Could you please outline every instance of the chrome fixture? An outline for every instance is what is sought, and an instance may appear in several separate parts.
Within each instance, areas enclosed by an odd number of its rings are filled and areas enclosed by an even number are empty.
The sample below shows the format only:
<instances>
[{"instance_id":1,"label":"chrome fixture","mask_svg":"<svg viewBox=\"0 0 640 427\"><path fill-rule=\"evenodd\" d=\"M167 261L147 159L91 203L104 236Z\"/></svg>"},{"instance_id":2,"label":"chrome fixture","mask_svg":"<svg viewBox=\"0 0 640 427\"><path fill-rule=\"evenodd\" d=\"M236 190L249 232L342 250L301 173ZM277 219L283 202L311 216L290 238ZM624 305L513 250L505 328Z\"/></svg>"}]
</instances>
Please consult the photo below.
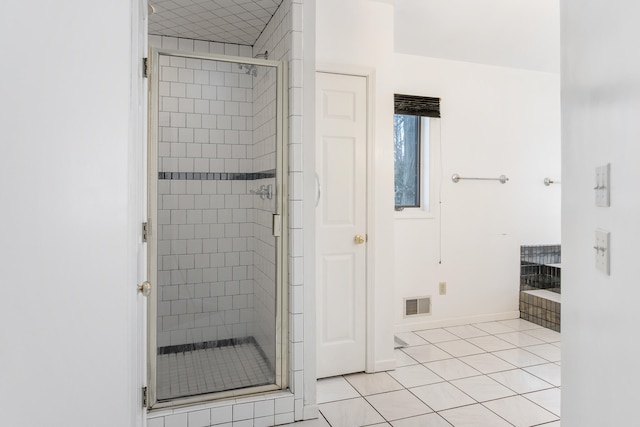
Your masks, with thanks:
<instances>
[{"instance_id":1,"label":"chrome fixture","mask_svg":"<svg viewBox=\"0 0 640 427\"><path fill-rule=\"evenodd\" d=\"M497 178L488 178L466 177L462 177L458 174L453 174L452 177L452 182L457 183L461 180L494 180L499 181L503 184L505 184L508 180L509 182L509 178L504 175L501 175Z\"/></svg>"},{"instance_id":2,"label":"chrome fixture","mask_svg":"<svg viewBox=\"0 0 640 427\"><path fill-rule=\"evenodd\" d=\"M252 64L249 64L239 63L239 69L241 70L245 70L245 74L255 77L257 76L257 69L256 65Z\"/></svg>"},{"instance_id":3,"label":"chrome fixture","mask_svg":"<svg viewBox=\"0 0 640 427\"><path fill-rule=\"evenodd\" d=\"M259 195L262 200L267 199L271 200L273 196L273 188L271 184L267 185L262 185L256 190L250 190L250 193L255 195Z\"/></svg>"},{"instance_id":4,"label":"chrome fixture","mask_svg":"<svg viewBox=\"0 0 640 427\"><path fill-rule=\"evenodd\" d=\"M151 291L151 286L150 282L146 281L145 281L137 287L138 291L144 296L146 297L150 295Z\"/></svg>"},{"instance_id":5,"label":"chrome fixture","mask_svg":"<svg viewBox=\"0 0 640 427\"><path fill-rule=\"evenodd\" d=\"M549 179L551 178L545 177L543 182L545 186L550 186L552 184L560 184L560 181L556 181Z\"/></svg>"},{"instance_id":6,"label":"chrome fixture","mask_svg":"<svg viewBox=\"0 0 640 427\"><path fill-rule=\"evenodd\" d=\"M245 70L245 73L254 77L257 77L257 67L255 64L251 64L239 63L239 69L241 70ZM259 53L254 56L254 58L261 58L267 60L268 58L268 51L264 50L266 51L263 53Z\"/></svg>"}]
</instances>

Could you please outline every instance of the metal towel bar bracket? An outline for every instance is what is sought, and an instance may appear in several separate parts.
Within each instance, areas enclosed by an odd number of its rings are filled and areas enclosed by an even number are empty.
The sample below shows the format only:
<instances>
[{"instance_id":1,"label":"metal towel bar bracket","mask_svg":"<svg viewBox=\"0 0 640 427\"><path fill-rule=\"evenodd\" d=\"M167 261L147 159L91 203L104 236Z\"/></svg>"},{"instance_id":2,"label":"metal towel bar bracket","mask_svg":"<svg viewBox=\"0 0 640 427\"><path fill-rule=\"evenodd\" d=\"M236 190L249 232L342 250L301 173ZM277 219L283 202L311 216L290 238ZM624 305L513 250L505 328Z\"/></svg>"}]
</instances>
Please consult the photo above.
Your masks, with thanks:
<instances>
[{"instance_id":1,"label":"metal towel bar bracket","mask_svg":"<svg viewBox=\"0 0 640 427\"><path fill-rule=\"evenodd\" d=\"M552 184L560 184L560 181L556 181L549 179L551 178L545 177L543 182L545 186L550 186Z\"/></svg>"},{"instance_id":2,"label":"metal towel bar bracket","mask_svg":"<svg viewBox=\"0 0 640 427\"><path fill-rule=\"evenodd\" d=\"M467 177L462 177L458 174L453 174L452 177L452 182L457 183L461 180L477 180L496 181L500 181L500 183L505 184L508 180L509 182L509 178L504 175L500 175L500 177L496 178L489 178Z\"/></svg>"}]
</instances>

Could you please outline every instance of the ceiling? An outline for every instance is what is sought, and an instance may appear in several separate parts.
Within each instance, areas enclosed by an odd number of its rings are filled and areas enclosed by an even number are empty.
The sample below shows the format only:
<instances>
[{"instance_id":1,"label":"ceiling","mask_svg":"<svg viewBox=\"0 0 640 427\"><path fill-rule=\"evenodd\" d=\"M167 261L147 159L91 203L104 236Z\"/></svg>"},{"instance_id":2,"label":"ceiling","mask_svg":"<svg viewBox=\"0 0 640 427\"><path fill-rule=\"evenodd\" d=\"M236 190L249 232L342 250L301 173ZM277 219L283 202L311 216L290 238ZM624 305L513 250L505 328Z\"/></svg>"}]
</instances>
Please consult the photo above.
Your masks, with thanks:
<instances>
[{"instance_id":1,"label":"ceiling","mask_svg":"<svg viewBox=\"0 0 640 427\"><path fill-rule=\"evenodd\" d=\"M555 73L559 73L560 64L559 15L559 0L392 0L395 5L394 43L396 52L424 56ZM253 46L283 0L149 0L156 12L149 16L149 34L231 43Z\"/></svg>"},{"instance_id":2,"label":"ceiling","mask_svg":"<svg viewBox=\"0 0 640 427\"><path fill-rule=\"evenodd\" d=\"M559 73L560 55L559 0L395 0L395 51L402 53L546 72Z\"/></svg>"},{"instance_id":3,"label":"ceiling","mask_svg":"<svg viewBox=\"0 0 640 427\"><path fill-rule=\"evenodd\" d=\"M149 15L149 34L169 36L200 40L230 43L253 46L256 41L280 5L283 0L150 0L150 4L156 12Z\"/></svg>"}]
</instances>

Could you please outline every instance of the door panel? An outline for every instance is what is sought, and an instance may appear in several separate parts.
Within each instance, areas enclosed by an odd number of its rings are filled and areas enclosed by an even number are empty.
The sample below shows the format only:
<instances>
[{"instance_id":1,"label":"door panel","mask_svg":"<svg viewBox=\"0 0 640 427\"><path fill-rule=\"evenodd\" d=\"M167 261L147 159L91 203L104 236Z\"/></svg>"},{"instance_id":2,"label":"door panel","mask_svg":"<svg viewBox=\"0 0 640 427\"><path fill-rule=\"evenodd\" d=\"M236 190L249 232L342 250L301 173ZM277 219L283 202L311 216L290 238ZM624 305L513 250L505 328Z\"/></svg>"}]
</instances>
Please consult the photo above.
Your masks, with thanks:
<instances>
[{"instance_id":1,"label":"door panel","mask_svg":"<svg viewBox=\"0 0 640 427\"><path fill-rule=\"evenodd\" d=\"M354 280L355 257L351 254L344 254L340 255L325 256L323 266L324 280L323 305L331 308L331 313L341 313L342 315L336 315L324 316L324 322L322 326L324 335L322 339L325 344L337 344L356 340L357 330L354 316L357 311L357 303L354 293L354 287L350 285Z\"/></svg>"},{"instance_id":2,"label":"door panel","mask_svg":"<svg viewBox=\"0 0 640 427\"><path fill-rule=\"evenodd\" d=\"M365 370L366 349L366 244L359 244L354 240L355 235L366 236L366 137L367 119L366 78L354 76L323 73L317 73L317 115L316 120L317 169L322 190L318 205L317 226L318 237L317 246L318 284L317 288L318 314L317 377L326 377Z\"/></svg>"},{"instance_id":3,"label":"door panel","mask_svg":"<svg viewBox=\"0 0 640 427\"><path fill-rule=\"evenodd\" d=\"M355 171L350 171L355 163L355 151L357 141L353 138L331 138L327 137L322 140L324 164L323 172L325 192L331 196L331 203L323 203L323 224L327 226L342 226L353 227L355 220L354 215L355 211L353 194L356 176ZM336 173L336 171L345 171L345 173Z\"/></svg>"}]
</instances>

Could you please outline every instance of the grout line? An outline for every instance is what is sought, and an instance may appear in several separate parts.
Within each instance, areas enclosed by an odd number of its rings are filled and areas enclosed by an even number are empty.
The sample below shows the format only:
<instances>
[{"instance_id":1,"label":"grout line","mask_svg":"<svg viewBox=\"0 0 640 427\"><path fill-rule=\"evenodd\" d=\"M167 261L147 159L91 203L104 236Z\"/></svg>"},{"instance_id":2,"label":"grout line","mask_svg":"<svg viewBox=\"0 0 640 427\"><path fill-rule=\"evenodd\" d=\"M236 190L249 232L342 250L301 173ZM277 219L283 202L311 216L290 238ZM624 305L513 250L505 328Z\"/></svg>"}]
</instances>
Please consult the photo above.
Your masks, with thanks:
<instances>
[{"instance_id":1,"label":"grout line","mask_svg":"<svg viewBox=\"0 0 640 427\"><path fill-rule=\"evenodd\" d=\"M462 357L487 354L497 357L506 363L512 364L493 353L496 353L482 349L484 352L471 355L456 357L452 355L449 358L437 360L432 362L437 362L443 360L456 359L480 373L476 375L467 376L453 380L444 380L410 388L406 387L391 375L388 375L401 385L403 389L408 391L421 402L429 408L437 415L445 421L450 424L440 413L449 410L478 404L505 421L510 424L507 420L483 404L485 403L518 396L523 398L557 418L557 420L551 421L535 425L542 426L559 421L561 417L537 403L527 398L527 395L538 392L556 389L560 390L562 386L557 386L538 376L530 372L526 371L526 368L545 365L557 365L559 362L552 361L526 350L526 347L530 347L547 344L553 345L553 343L540 340L544 343L525 346L516 345L509 342L515 348L503 350L496 350L496 352L511 350L523 350L545 361L544 362L520 367L515 365L512 369L499 370L495 372L483 373L464 361ZM412 392L413 388L421 387L440 383L448 383L467 396L472 399L474 403L447 408L440 411L436 411ZM483 376L494 381L501 386L515 394L512 396L501 397L480 402L467 393L452 382L461 379ZM550 386L538 390L534 390L524 393L520 393L501 383L490 377L490 374L516 370L531 375ZM366 397L388 393L399 390L386 391L379 393L375 393L365 396L350 383L344 375L342 377L358 394L362 398L384 419L389 423L393 422L388 420L368 401ZM441 378L438 374L430 369L426 364L431 362L419 362L403 349L399 349L407 356L416 362L415 364L405 365L401 367L407 367L419 365L423 366L437 376ZM489 333L482 336L492 336L501 339L498 335L512 332L501 332L497 334ZM435 344L425 339L428 345L432 345L448 354L450 354ZM460 339L474 345L469 339L477 337L463 338ZM324 403L330 403L358 398L350 398L348 399L341 399ZM426 344L416 344L405 348L418 347ZM400 419L409 419L417 417L417 416L402 418ZM513 332L526 332L521 330L514 330ZM330 426L331 425L324 415L322 415ZM454 341L453 339L448 341L441 341L441 343ZM535 338L540 339L532 335L526 334ZM422 340L424 338L418 335ZM542 328L538 326L536 329Z\"/></svg>"},{"instance_id":2,"label":"grout line","mask_svg":"<svg viewBox=\"0 0 640 427\"><path fill-rule=\"evenodd\" d=\"M548 412L552 414L560 419L560 416L549 410L550 409L545 408L536 402L533 401L526 397L526 394L536 393L534 392L529 392L531 393L526 393L522 395L521 396L528 400L532 403L538 406ZM552 390L550 389L545 389L543 390L537 390L539 391ZM553 388L557 388L559 387L555 387Z\"/></svg>"}]
</instances>

